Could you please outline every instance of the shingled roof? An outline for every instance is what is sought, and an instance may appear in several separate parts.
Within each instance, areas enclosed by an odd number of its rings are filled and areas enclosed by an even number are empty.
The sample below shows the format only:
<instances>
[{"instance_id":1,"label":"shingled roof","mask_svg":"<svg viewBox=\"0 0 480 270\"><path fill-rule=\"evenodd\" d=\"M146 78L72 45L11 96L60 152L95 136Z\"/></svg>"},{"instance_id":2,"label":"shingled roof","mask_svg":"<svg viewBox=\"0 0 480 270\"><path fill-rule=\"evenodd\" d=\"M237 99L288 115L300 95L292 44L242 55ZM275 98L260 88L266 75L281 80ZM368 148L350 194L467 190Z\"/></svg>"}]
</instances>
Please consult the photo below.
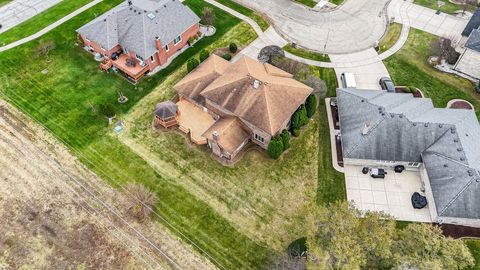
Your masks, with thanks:
<instances>
[{"instance_id":1,"label":"shingled roof","mask_svg":"<svg viewBox=\"0 0 480 270\"><path fill-rule=\"evenodd\" d=\"M292 75L269 64L262 64L243 55L236 63L225 62L219 59L217 55L212 57L187 76L174 87L177 92L199 101L206 99L227 111L273 136L278 132L295 111L306 99L313 92L311 88L295 80Z\"/></svg>"},{"instance_id":2,"label":"shingled roof","mask_svg":"<svg viewBox=\"0 0 480 270\"><path fill-rule=\"evenodd\" d=\"M133 0L126 1L83 26L76 31L90 40L97 42L105 49L110 49L119 44L123 47L134 52L138 55L145 59L153 55L157 50L155 41L158 37L162 44L168 44L200 20L196 14L178 0ZM130 6L128 2L132 2Z\"/></svg>"},{"instance_id":3,"label":"shingled roof","mask_svg":"<svg viewBox=\"0 0 480 270\"><path fill-rule=\"evenodd\" d=\"M468 39L465 44L465 47L475 51L480 52L480 30L478 29L476 29L472 31Z\"/></svg>"},{"instance_id":4,"label":"shingled roof","mask_svg":"<svg viewBox=\"0 0 480 270\"><path fill-rule=\"evenodd\" d=\"M469 21L464 29L462 33L462 36L464 36L468 37L471 33L474 30L479 28L480 26L480 8L478 8Z\"/></svg>"},{"instance_id":5,"label":"shingled roof","mask_svg":"<svg viewBox=\"0 0 480 270\"><path fill-rule=\"evenodd\" d=\"M415 98L410 94L391 93L375 90L337 89L337 96L341 131L343 154L344 158L359 159L414 162L423 162L427 171L438 215L443 216L465 218L480 218L478 207L480 203L480 146L477 141L480 136L480 126L474 112L470 110L434 108L430 99L424 98Z\"/></svg>"}]
</instances>

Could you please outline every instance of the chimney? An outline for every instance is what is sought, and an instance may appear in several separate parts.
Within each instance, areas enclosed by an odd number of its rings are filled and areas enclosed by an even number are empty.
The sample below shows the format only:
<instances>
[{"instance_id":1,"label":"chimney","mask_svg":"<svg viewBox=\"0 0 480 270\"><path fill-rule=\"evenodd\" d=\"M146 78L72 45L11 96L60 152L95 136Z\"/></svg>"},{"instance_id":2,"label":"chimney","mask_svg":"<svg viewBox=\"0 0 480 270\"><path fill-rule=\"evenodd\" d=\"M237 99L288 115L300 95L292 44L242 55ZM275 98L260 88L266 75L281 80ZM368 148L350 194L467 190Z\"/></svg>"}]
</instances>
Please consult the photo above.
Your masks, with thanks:
<instances>
[{"instance_id":1,"label":"chimney","mask_svg":"<svg viewBox=\"0 0 480 270\"><path fill-rule=\"evenodd\" d=\"M219 135L217 131L213 131L212 135L214 140L217 141L218 141Z\"/></svg>"},{"instance_id":2,"label":"chimney","mask_svg":"<svg viewBox=\"0 0 480 270\"><path fill-rule=\"evenodd\" d=\"M128 2L129 7L130 6L132 5L132 1L130 0Z\"/></svg>"},{"instance_id":3,"label":"chimney","mask_svg":"<svg viewBox=\"0 0 480 270\"><path fill-rule=\"evenodd\" d=\"M362 135L368 135L369 131L370 131L371 127L370 123L366 122L364 125L363 129L362 130Z\"/></svg>"}]
</instances>

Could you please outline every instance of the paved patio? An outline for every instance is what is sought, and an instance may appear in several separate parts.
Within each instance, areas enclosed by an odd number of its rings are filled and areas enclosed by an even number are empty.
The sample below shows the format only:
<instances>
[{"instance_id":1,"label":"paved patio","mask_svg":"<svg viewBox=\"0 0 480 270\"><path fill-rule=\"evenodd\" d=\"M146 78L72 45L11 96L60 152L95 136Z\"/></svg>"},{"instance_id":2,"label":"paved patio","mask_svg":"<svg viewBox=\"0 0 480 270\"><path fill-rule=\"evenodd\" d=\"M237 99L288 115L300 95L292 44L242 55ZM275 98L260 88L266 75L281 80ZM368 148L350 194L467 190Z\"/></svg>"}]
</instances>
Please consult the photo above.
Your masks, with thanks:
<instances>
[{"instance_id":1,"label":"paved patio","mask_svg":"<svg viewBox=\"0 0 480 270\"><path fill-rule=\"evenodd\" d=\"M205 111L186 100L182 99L177 103L180 114L177 118L180 130L186 133L190 133L191 140L195 143L200 145L208 143L207 142L206 138L202 136L215 122L212 116Z\"/></svg>"},{"instance_id":2,"label":"paved patio","mask_svg":"<svg viewBox=\"0 0 480 270\"><path fill-rule=\"evenodd\" d=\"M423 209L413 209L411 202L411 197L414 192L420 192L422 186L422 182L420 176L420 172L409 171L405 171L399 174L390 169L387 170L388 173L385 179L374 179L367 175L362 174L362 166L345 165L345 173L347 193L347 199L352 202L361 210L382 211L393 216L398 220L421 222L432 222L428 206Z\"/></svg>"}]
</instances>

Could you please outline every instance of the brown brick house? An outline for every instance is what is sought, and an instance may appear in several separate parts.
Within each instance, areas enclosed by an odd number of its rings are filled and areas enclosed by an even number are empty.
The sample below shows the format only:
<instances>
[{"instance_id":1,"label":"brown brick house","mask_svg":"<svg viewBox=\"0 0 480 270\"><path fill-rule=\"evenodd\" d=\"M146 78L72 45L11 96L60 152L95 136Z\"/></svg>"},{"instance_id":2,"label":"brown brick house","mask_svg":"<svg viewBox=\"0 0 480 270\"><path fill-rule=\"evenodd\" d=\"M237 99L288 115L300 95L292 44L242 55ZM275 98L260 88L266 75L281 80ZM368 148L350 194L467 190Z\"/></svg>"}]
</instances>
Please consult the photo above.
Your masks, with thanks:
<instances>
[{"instance_id":1,"label":"brown brick house","mask_svg":"<svg viewBox=\"0 0 480 270\"><path fill-rule=\"evenodd\" d=\"M151 72L160 67L169 63L169 59L175 56L188 45L190 37L195 36L199 33L199 17L192 11L178 0L128 0L78 29L77 31L86 48L93 53L102 55L105 59L101 66L104 70L113 67L124 75L130 80L135 82L146 73Z\"/></svg>"},{"instance_id":2,"label":"brown brick house","mask_svg":"<svg viewBox=\"0 0 480 270\"><path fill-rule=\"evenodd\" d=\"M217 121L202 134L207 140L209 148L217 155L228 160L233 159L246 144L250 141L266 149L272 137L281 133L283 129L289 128L291 115L303 104L312 92L311 88L295 80L292 75L269 64L263 64L244 56L234 63L229 62L218 56L213 55L173 87L179 96L180 100L193 104L209 114ZM189 117L185 115L181 117Z\"/></svg>"}]
</instances>

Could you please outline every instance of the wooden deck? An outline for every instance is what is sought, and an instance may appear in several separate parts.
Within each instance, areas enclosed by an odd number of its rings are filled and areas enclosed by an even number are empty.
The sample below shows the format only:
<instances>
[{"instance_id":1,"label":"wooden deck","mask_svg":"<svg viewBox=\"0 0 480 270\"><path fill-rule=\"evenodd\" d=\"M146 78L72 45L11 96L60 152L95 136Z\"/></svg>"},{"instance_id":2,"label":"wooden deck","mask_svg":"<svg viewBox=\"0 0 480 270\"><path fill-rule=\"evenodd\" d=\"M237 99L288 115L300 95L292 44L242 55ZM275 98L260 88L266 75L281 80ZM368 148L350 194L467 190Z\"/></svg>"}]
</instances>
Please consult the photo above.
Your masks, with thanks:
<instances>
[{"instance_id":1,"label":"wooden deck","mask_svg":"<svg viewBox=\"0 0 480 270\"><path fill-rule=\"evenodd\" d=\"M136 62L137 62L135 66L135 67L128 66L126 62L129 57L125 54L121 54L118 59L113 61L113 65L120 70L135 80L138 80L142 75L148 71L148 66L146 65L142 67L137 59Z\"/></svg>"},{"instance_id":2,"label":"wooden deck","mask_svg":"<svg viewBox=\"0 0 480 270\"><path fill-rule=\"evenodd\" d=\"M204 132L208 130L215 122L212 116L202 109L186 100L182 99L177 103L179 112L179 116L177 117L177 121L179 125L179 129L183 132L190 133L191 140L196 144L200 145L207 144L207 139L202 136Z\"/></svg>"}]
</instances>

